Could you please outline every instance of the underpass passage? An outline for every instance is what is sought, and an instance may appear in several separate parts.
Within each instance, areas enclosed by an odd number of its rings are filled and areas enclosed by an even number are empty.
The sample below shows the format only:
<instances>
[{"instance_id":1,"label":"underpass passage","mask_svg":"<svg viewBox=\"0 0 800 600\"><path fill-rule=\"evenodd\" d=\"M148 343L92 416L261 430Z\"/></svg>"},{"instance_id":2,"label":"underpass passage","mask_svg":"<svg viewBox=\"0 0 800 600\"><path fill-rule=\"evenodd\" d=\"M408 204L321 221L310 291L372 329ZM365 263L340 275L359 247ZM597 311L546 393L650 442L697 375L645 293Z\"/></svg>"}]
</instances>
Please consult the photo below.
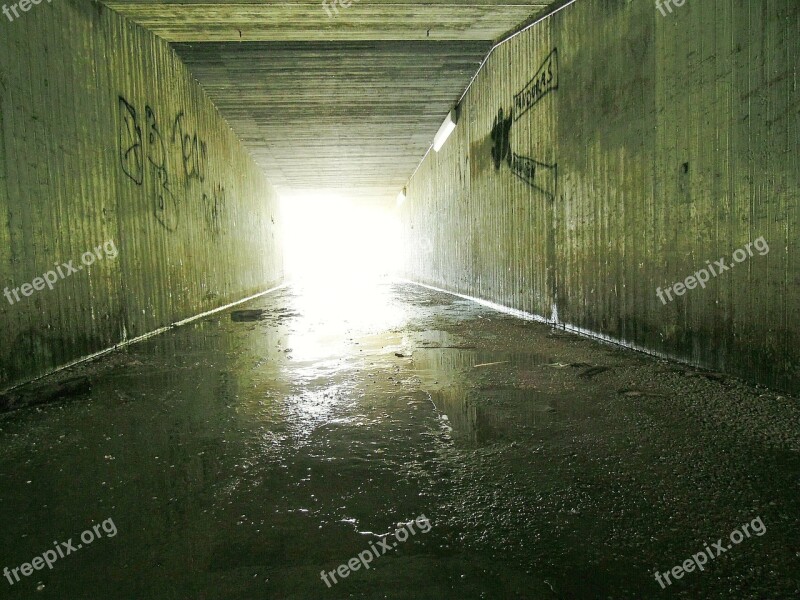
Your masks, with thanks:
<instances>
[{"instance_id":1,"label":"underpass passage","mask_svg":"<svg viewBox=\"0 0 800 600\"><path fill-rule=\"evenodd\" d=\"M800 443L800 85L800 1L566 0L211 0L15 0L0 10L0 377L0 598L218 600L360 598L637 600L663 597L752 600L800 598Z\"/></svg>"},{"instance_id":2,"label":"underpass passage","mask_svg":"<svg viewBox=\"0 0 800 600\"><path fill-rule=\"evenodd\" d=\"M14 568L71 538L64 557L13 584L0 580L0 598L188 599L317 598L656 598L669 593L686 598L796 598L800 556L797 538L800 410L794 400L719 374L683 367L496 311L465 299L410 284L386 282L353 295L332 289L323 297L289 286L37 382L38 389L68 389L59 401L4 414L0 419L0 519L3 524L0 551L5 567ZM715 555L703 568L672 579L666 593L655 578L704 550L705 543ZM712 544L749 523L748 535L718 557ZM101 522L90 545L81 543L83 531Z\"/></svg>"}]
</instances>

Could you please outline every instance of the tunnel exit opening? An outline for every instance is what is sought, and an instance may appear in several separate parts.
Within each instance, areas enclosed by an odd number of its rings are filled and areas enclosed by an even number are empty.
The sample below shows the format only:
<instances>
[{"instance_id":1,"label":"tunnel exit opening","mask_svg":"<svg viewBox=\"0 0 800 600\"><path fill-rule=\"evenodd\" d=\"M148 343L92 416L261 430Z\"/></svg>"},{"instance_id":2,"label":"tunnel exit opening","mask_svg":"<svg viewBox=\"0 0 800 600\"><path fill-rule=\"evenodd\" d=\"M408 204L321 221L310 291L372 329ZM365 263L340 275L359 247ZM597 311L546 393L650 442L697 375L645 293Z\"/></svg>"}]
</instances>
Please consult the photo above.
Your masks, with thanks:
<instances>
[{"instance_id":1,"label":"tunnel exit opening","mask_svg":"<svg viewBox=\"0 0 800 600\"><path fill-rule=\"evenodd\" d=\"M387 322L398 322L401 318L396 303L392 303L389 283L398 275L402 253L399 218L395 206L362 202L331 192L284 194L281 199L285 280L295 295L295 307L315 325L307 331L295 331L290 342L296 356L310 358L320 352L332 353L357 331L366 332Z\"/></svg>"},{"instance_id":2,"label":"tunnel exit opening","mask_svg":"<svg viewBox=\"0 0 800 600\"><path fill-rule=\"evenodd\" d=\"M401 255L399 218L393 207L355 201L334 192L284 194L280 200L283 219L285 279L296 286L319 288L340 288L348 285L361 287L397 275Z\"/></svg>"}]
</instances>

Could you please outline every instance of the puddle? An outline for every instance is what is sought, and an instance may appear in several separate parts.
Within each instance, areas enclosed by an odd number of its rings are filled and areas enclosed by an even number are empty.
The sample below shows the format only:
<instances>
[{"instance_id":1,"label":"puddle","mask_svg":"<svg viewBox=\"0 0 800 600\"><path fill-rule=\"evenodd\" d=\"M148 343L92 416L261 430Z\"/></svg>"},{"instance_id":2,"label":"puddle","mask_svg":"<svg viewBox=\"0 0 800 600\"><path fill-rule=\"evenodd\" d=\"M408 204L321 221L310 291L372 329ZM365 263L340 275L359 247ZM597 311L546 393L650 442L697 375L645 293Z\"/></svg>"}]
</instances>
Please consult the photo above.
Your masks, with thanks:
<instances>
[{"instance_id":1,"label":"puddle","mask_svg":"<svg viewBox=\"0 0 800 600\"><path fill-rule=\"evenodd\" d=\"M227 315L176 329L70 371L62 384L41 382L40 397L75 399L4 414L0 422L0 551L4 564L17 566L102 519L112 517L120 532L46 573L46 589L35 593L39 579L31 576L12 591L22 598L81 598L99 588L105 600L195 598L459 598L539 598L650 597L660 593L651 575L654 564L666 568L701 539L713 539L758 510L769 530L767 543L749 540L752 555L714 565L716 576L689 580L691 597L721 597L731 589L743 594L741 573L763 573L760 597L786 597L797 521L796 452L773 449L791 436L797 419L783 401L740 399L730 417L728 395L711 396L706 387L676 410L690 386L716 386L709 378L630 369L651 363L586 342L578 344L548 336L548 327L488 315L487 309L410 286L387 286L348 305L340 289L317 299L286 291L260 298ZM328 590L319 577L367 549L365 532L386 532L425 513L433 527ZM661 380L674 376L682 387L658 401L645 401L650 394L662 393ZM782 417L769 422L767 406ZM273 321L276 326L240 324Z\"/></svg>"}]
</instances>

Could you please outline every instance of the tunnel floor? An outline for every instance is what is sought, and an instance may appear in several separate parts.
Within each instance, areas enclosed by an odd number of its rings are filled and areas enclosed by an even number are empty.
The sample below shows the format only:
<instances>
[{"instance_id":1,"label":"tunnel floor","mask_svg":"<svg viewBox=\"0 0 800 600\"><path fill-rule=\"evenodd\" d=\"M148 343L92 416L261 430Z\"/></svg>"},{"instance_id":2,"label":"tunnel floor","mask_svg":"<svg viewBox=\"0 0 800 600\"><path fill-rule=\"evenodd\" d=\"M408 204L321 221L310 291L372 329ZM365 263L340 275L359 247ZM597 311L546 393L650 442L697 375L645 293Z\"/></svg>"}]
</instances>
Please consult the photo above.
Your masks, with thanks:
<instances>
[{"instance_id":1,"label":"tunnel floor","mask_svg":"<svg viewBox=\"0 0 800 600\"><path fill-rule=\"evenodd\" d=\"M235 309L213 315L64 372L38 387L68 390L57 400L0 416L0 565L12 570L57 546L64 555L17 581L0 580L1 598L173 599L340 598L796 598L800 593L800 409L796 400L713 373L702 372L505 315L463 299L408 284L388 283L348 298L338 289L316 298L302 288L284 288ZM668 572L710 547L711 559L662 588L653 574ZM748 535L731 545L731 533L748 524Z\"/></svg>"}]
</instances>

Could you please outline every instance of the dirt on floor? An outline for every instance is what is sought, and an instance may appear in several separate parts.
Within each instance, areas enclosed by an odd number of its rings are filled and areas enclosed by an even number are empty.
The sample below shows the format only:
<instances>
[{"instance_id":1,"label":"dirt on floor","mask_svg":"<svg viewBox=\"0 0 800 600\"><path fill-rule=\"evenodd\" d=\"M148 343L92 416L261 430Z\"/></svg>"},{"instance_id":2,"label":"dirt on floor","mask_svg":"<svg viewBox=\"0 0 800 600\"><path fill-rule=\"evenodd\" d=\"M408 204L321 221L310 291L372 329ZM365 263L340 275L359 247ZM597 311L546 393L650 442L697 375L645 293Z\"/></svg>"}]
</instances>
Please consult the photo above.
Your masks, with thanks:
<instances>
[{"instance_id":1,"label":"dirt on floor","mask_svg":"<svg viewBox=\"0 0 800 600\"><path fill-rule=\"evenodd\" d=\"M409 284L386 284L352 298L342 289L315 296L302 289L286 288L225 313L219 313L15 391L3 400L10 411L0 416L0 562L17 573L0 580L0 598L174 599L337 598L787 599L800 597L800 404L796 398L512 317L462 299ZM72 537L76 551L27 576L20 566ZM76 548L83 532L112 518L118 534L95 528L93 541Z\"/></svg>"}]
</instances>

